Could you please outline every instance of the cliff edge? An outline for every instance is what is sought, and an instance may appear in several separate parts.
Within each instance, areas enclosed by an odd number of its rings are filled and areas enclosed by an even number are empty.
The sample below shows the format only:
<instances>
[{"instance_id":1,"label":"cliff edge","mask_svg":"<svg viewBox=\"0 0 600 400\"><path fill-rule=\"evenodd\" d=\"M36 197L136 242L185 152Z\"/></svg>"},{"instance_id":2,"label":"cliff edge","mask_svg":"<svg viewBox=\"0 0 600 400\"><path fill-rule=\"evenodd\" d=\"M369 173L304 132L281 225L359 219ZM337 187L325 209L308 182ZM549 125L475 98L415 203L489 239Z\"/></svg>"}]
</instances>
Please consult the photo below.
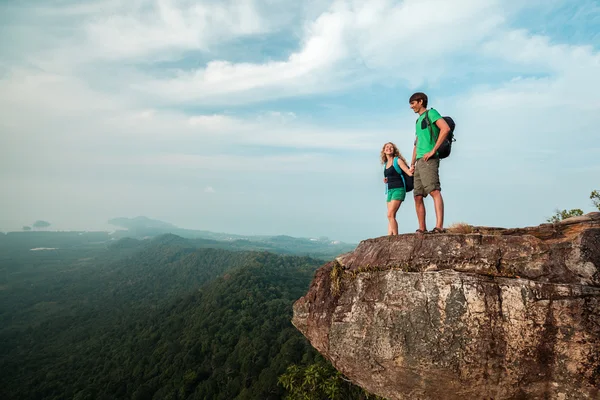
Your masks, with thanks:
<instances>
[{"instance_id":1,"label":"cliff edge","mask_svg":"<svg viewBox=\"0 0 600 400\"><path fill-rule=\"evenodd\" d=\"M517 229L469 227L462 233L388 236L362 241L354 251L340 256L317 271L308 293L294 304L293 323L334 366L356 384L375 394L391 399L600 399L600 213L592 213L557 223Z\"/></svg>"}]
</instances>

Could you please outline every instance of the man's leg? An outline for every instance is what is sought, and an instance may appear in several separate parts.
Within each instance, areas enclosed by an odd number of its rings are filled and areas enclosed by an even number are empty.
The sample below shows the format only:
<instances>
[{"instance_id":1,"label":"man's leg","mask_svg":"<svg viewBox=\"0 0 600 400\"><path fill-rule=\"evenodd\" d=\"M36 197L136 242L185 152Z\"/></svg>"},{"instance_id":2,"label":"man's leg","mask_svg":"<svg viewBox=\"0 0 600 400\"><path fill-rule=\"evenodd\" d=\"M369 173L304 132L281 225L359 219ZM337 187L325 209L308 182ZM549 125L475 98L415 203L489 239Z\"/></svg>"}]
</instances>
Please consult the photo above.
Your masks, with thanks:
<instances>
[{"instance_id":1,"label":"man's leg","mask_svg":"<svg viewBox=\"0 0 600 400\"><path fill-rule=\"evenodd\" d=\"M424 204L423 196L421 195L415 195L414 197L416 210L419 226L419 230L425 232L427 231L426 226L426 210Z\"/></svg>"},{"instance_id":2,"label":"man's leg","mask_svg":"<svg viewBox=\"0 0 600 400\"><path fill-rule=\"evenodd\" d=\"M415 208L419 224L419 231L426 232L426 212L423 199L425 195L425 189L421 180L421 160L417 160L415 167L414 176L414 183L413 194L415 202Z\"/></svg>"},{"instance_id":3,"label":"man's leg","mask_svg":"<svg viewBox=\"0 0 600 400\"><path fill-rule=\"evenodd\" d=\"M436 228L443 229L444 219L444 204L442 195L440 190L435 190L430 193L433 199L434 203L435 210L436 216Z\"/></svg>"},{"instance_id":4,"label":"man's leg","mask_svg":"<svg viewBox=\"0 0 600 400\"><path fill-rule=\"evenodd\" d=\"M439 169L440 159L428 159L430 160L420 162L420 178L424 189L424 193L431 194L434 202L436 217L436 228L443 229L444 213L444 206L441 191L441 187L439 177Z\"/></svg>"}]
</instances>

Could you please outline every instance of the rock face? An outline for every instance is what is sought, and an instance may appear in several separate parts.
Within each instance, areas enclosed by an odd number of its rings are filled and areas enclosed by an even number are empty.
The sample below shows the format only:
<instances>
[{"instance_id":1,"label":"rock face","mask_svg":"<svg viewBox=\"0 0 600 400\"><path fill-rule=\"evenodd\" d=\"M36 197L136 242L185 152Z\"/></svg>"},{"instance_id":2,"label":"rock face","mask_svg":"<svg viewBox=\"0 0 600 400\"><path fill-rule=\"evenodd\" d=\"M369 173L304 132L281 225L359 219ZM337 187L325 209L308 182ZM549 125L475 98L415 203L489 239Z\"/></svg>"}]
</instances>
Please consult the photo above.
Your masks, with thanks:
<instances>
[{"instance_id":1,"label":"rock face","mask_svg":"<svg viewBox=\"0 0 600 400\"><path fill-rule=\"evenodd\" d=\"M362 241L355 251L341 256L318 270L307 294L294 304L293 323L333 365L355 383L371 392L390 399L600 399L600 212L559 222L521 229L478 228L466 227L464 233L389 236Z\"/></svg>"}]
</instances>

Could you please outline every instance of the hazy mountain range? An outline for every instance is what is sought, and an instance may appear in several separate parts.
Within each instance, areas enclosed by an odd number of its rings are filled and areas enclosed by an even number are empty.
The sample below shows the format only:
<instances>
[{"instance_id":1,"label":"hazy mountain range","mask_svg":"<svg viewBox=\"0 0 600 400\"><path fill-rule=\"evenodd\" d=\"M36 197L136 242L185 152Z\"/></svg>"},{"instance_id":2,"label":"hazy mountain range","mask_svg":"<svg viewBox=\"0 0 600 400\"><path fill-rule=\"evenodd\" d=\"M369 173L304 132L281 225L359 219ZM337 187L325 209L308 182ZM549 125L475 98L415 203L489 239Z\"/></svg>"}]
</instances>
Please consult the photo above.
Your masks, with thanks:
<instances>
[{"instance_id":1,"label":"hazy mountain range","mask_svg":"<svg viewBox=\"0 0 600 400\"><path fill-rule=\"evenodd\" d=\"M33 246L30 250L63 249L67 247L127 246L136 247L153 238L159 237L163 240L181 240L188 246L198 248L219 248L233 250L253 250L266 251L282 254L307 255L322 259L330 259L340 254L351 250L357 245L333 240L326 237L312 238L300 238L282 235L274 236L248 236L225 233L180 228L170 223L142 216L132 218L114 218L107 222L117 228L113 232L47 231L36 231L10 232L0 237L4 248L20 249L25 244ZM27 234L31 240L24 241L19 239Z\"/></svg>"}]
</instances>

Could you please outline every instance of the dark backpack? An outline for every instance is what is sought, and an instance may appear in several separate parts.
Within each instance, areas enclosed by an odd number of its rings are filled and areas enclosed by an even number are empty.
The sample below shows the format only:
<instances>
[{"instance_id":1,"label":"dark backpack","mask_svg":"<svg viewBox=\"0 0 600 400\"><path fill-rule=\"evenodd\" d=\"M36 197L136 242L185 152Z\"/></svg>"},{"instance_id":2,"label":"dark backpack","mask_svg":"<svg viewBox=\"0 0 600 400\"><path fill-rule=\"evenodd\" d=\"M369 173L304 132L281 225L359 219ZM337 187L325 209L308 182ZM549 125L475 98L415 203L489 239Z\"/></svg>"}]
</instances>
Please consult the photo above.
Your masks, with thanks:
<instances>
[{"instance_id":1,"label":"dark backpack","mask_svg":"<svg viewBox=\"0 0 600 400\"><path fill-rule=\"evenodd\" d=\"M413 190L414 186L414 180L413 176L406 175L399 166L398 163L398 157L394 157L393 162L393 164L394 168L401 177L403 181L405 189L407 193ZM386 162L384 165L384 173L386 168L387 164Z\"/></svg>"},{"instance_id":2,"label":"dark backpack","mask_svg":"<svg viewBox=\"0 0 600 400\"><path fill-rule=\"evenodd\" d=\"M454 137L455 123L451 117L446 116L442 118L447 122L447 123L450 128L450 131L438 149L437 154L438 158L441 159L448 157L450 155L452 147L452 143L457 140ZM424 120L425 120L431 136L433 142L433 129L432 124L428 116L428 110L424 113L426 114ZM435 140L437 141L437 136Z\"/></svg>"}]
</instances>

